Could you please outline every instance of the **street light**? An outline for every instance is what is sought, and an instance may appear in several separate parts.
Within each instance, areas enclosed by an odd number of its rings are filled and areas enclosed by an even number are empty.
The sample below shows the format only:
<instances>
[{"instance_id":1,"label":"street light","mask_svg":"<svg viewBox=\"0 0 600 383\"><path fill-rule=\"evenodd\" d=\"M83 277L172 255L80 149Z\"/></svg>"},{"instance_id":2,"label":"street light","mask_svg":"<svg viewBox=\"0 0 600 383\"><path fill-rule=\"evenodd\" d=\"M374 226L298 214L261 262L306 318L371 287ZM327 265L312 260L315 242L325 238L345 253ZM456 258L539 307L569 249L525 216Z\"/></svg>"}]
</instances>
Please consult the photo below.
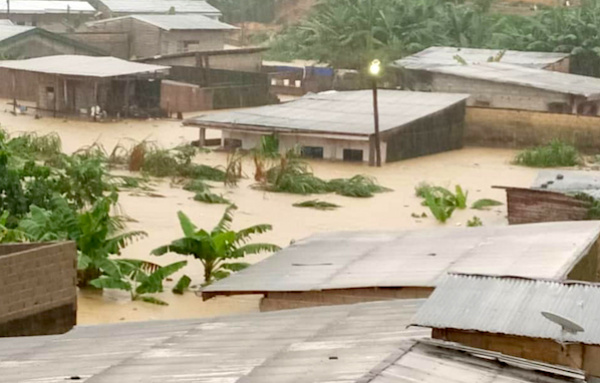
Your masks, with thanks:
<instances>
[{"instance_id":1,"label":"street light","mask_svg":"<svg viewBox=\"0 0 600 383\"><path fill-rule=\"evenodd\" d=\"M372 79L373 102L374 118L374 124L375 132L374 136L375 142L376 166L381 168L381 149L380 145L379 124L378 100L377 87L377 80L380 74L381 70L381 62L378 60L373 60L369 67L369 73Z\"/></svg>"}]
</instances>

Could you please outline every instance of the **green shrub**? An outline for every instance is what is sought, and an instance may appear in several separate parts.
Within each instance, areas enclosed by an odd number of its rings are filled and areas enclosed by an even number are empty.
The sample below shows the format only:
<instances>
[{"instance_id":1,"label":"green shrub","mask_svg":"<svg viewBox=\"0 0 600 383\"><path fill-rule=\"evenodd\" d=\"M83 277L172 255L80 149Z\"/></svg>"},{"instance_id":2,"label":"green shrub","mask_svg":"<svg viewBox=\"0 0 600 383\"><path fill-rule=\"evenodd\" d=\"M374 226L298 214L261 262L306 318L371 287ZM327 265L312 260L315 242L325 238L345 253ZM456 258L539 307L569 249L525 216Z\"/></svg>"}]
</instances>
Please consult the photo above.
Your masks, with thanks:
<instances>
[{"instance_id":1,"label":"green shrub","mask_svg":"<svg viewBox=\"0 0 600 383\"><path fill-rule=\"evenodd\" d=\"M294 207L307 208L311 208L319 210L333 210L340 207L339 205L323 201L317 200L309 200L302 202L293 204Z\"/></svg>"},{"instance_id":2,"label":"green shrub","mask_svg":"<svg viewBox=\"0 0 600 383\"><path fill-rule=\"evenodd\" d=\"M194 200L196 201L208 203L213 204L231 204L231 201L228 200L221 195L213 194L215 193L205 192L200 192L195 195Z\"/></svg>"},{"instance_id":3,"label":"green shrub","mask_svg":"<svg viewBox=\"0 0 600 383\"><path fill-rule=\"evenodd\" d=\"M467 227L476 227L483 226L483 224L480 218L476 216L474 216L471 220L467 221Z\"/></svg>"},{"instance_id":4,"label":"green shrub","mask_svg":"<svg viewBox=\"0 0 600 383\"><path fill-rule=\"evenodd\" d=\"M575 147L559 140L554 140L548 144L527 149L519 153L515 158L514 163L520 165L535 167L550 167L573 166L580 164L580 155Z\"/></svg>"},{"instance_id":5,"label":"green shrub","mask_svg":"<svg viewBox=\"0 0 600 383\"><path fill-rule=\"evenodd\" d=\"M482 210L483 210L489 207L502 205L504 204L500 202L492 199L481 199L476 201L472 204L471 209Z\"/></svg>"}]
</instances>

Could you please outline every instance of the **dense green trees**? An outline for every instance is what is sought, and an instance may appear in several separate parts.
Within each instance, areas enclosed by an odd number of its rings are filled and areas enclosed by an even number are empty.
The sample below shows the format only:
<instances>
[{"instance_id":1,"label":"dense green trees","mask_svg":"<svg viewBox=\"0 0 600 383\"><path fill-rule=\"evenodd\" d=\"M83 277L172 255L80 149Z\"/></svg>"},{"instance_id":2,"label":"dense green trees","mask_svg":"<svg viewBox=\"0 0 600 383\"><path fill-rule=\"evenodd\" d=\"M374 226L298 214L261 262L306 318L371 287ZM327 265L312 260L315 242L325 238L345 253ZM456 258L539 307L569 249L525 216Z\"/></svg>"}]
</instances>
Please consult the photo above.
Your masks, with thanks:
<instances>
[{"instance_id":1,"label":"dense green trees","mask_svg":"<svg viewBox=\"0 0 600 383\"><path fill-rule=\"evenodd\" d=\"M573 53L574 57L572 65L574 72L600 76L600 0L584 0L582 7L569 7L541 9L531 16L506 15L489 12L490 0L480 0L473 3L465 3L442 0L325 0L315 7L306 20L274 37L271 42L271 58L282 59L302 58L320 60L338 68L363 68L374 56L389 61L411 54L430 46L455 46Z\"/></svg>"}]
</instances>

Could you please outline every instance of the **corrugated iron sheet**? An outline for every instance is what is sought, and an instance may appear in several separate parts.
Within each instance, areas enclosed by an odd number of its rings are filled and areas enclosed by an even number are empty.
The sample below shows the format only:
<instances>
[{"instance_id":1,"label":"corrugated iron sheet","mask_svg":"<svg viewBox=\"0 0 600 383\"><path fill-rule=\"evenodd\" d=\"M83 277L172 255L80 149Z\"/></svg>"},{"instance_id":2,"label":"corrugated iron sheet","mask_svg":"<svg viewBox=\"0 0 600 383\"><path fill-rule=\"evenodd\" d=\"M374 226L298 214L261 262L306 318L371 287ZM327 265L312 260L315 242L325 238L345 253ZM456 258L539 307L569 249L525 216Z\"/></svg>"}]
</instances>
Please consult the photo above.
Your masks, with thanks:
<instances>
[{"instance_id":1,"label":"corrugated iron sheet","mask_svg":"<svg viewBox=\"0 0 600 383\"><path fill-rule=\"evenodd\" d=\"M76 14L81 13L91 14L97 11L86 1L71 1L49 0L10 0L10 12L17 14L39 14L56 13L61 14L72 13ZM0 4L0 12L4 14L7 10L7 2L3 0Z\"/></svg>"},{"instance_id":2,"label":"corrugated iron sheet","mask_svg":"<svg viewBox=\"0 0 600 383\"><path fill-rule=\"evenodd\" d=\"M344 232L319 234L298 242L251 267L213 284L204 289L205 293L227 294L248 292L303 291L371 287L435 286L447 272L458 272L491 275L507 275L536 278L564 279L572 268L595 242L600 234L600 222L583 221L495 227L432 229L394 232Z\"/></svg>"},{"instance_id":3,"label":"corrugated iron sheet","mask_svg":"<svg viewBox=\"0 0 600 383\"><path fill-rule=\"evenodd\" d=\"M533 189L553 191L565 194L569 194L584 193L596 198L600 199L600 172L594 171L559 170L541 170L538 175L532 186Z\"/></svg>"},{"instance_id":4,"label":"corrugated iron sheet","mask_svg":"<svg viewBox=\"0 0 600 383\"><path fill-rule=\"evenodd\" d=\"M99 383L172 383L177 382L230 383L355 382L392 353L412 346L415 338L429 337L430 329L405 328L423 300L403 300L342 306L294 310L238 316L178 321L149 322L80 327L64 335L46 337L0 338L0 382L15 383L65 382L72 377L80 377L80 382Z\"/></svg>"},{"instance_id":5,"label":"corrugated iron sheet","mask_svg":"<svg viewBox=\"0 0 600 383\"><path fill-rule=\"evenodd\" d=\"M496 62L494 63L486 63L467 65L462 65L431 67L422 69L433 73L437 73L456 76L469 79L480 80L504 84L509 84L565 94L581 96L594 100L600 98L600 79L591 77L559 72L540 69L530 68L514 65Z\"/></svg>"},{"instance_id":6,"label":"corrugated iron sheet","mask_svg":"<svg viewBox=\"0 0 600 383\"><path fill-rule=\"evenodd\" d=\"M170 67L131 62L113 57L96 57L80 55L56 55L20 60L13 60L0 62L0 68L6 68L24 71L72 76L96 77L99 78L120 76L143 73L150 73L167 70Z\"/></svg>"},{"instance_id":7,"label":"corrugated iron sheet","mask_svg":"<svg viewBox=\"0 0 600 383\"><path fill-rule=\"evenodd\" d=\"M443 382L462 383L473 383L477 382L494 383L523 383L527 382L546 383L569 382L584 383L585 379L582 372L549 365L501 355L497 353L465 347L454 347L440 343L423 341L418 343L370 380L364 380L363 383L439 383Z\"/></svg>"},{"instance_id":8,"label":"corrugated iron sheet","mask_svg":"<svg viewBox=\"0 0 600 383\"><path fill-rule=\"evenodd\" d=\"M13 37L30 30L35 29L35 27L29 26L24 26L5 24L0 24L0 41Z\"/></svg>"},{"instance_id":9,"label":"corrugated iron sheet","mask_svg":"<svg viewBox=\"0 0 600 383\"><path fill-rule=\"evenodd\" d=\"M442 66L463 65L453 57L458 55L469 64L487 62L489 58L497 56L502 50L447 47L431 47L414 54L406 57L395 62L394 66L410 69L426 69L432 67ZM530 52L506 50L500 62L534 68L542 69L569 57L569 54L564 53L546 52Z\"/></svg>"},{"instance_id":10,"label":"corrugated iron sheet","mask_svg":"<svg viewBox=\"0 0 600 383\"><path fill-rule=\"evenodd\" d=\"M155 26L164 30L233 30L238 28L236 27L205 16L201 14L184 14L166 15L149 14L145 15L138 15L124 16L87 23L91 26L113 22L119 20L130 18L138 20Z\"/></svg>"},{"instance_id":11,"label":"corrugated iron sheet","mask_svg":"<svg viewBox=\"0 0 600 383\"><path fill-rule=\"evenodd\" d=\"M164 14L168 12L171 8L175 8L175 13L198 13L218 16L222 13L206 1L200 0L142 0L98 0L113 12L117 13L148 14L157 13Z\"/></svg>"},{"instance_id":12,"label":"corrugated iron sheet","mask_svg":"<svg viewBox=\"0 0 600 383\"><path fill-rule=\"evenodd\" d=\"M461 275L448 275L419 311L413 320L414 325L436 328L447 328L531 337L590 344L600 344L600 285L581 283L563 283L552 281ZM583 332L573 333L562 331L561 326L545 318L541 312L547 312L565 317L583 327Z\"/></svg>"},{"instance_id":13,"label":"corrugated iron sheet","mask_svg":"<svg viewBox=\"0 0 600 383\"><path fill-rule=\"evenodd\" d=\"M206 126L213 124L229 124L233 127L254 126L269 128L274 131L289 132L310 132L354 134L368 136L373 133L373 98L371 90L328 92L306 95L300 99L281 104L203 115L186 120L183 124ZM423 117L430 115L467 99L469 95L425 92L410 92L390 90L379 90L380 131L384 131L405 125Z\"/></svg>"}]
</instances>

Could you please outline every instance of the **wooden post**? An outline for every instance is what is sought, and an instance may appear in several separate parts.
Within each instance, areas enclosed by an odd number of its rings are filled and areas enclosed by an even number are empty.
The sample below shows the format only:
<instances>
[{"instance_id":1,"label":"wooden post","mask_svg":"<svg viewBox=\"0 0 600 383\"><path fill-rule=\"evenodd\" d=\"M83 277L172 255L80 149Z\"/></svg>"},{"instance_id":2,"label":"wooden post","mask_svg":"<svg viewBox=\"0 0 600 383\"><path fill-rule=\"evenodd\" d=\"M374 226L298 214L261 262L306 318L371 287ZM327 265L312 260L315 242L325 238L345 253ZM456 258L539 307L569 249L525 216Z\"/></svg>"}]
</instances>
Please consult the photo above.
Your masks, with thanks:
<instances>
[{"instance_id":1,"label":"wooden post","mask_svg":"<svg viewBox=\"0 0 600 383\"><path fill-rule=\"evenodd\" d=\"M97 115L99 111L97 107L99 106L98 97L98 80L95 80L94 83L94 105L92 106L94 113L93 117L93 121L97 121Z\"/></svg>"},{"instance_id":2,"label":"wooden post","mask_svg":"<svg viewBox=\"0 0 600 383\"><path fill-rule=\"evenodd\" d=\"M381 167L381 151L379 129L379 120L378 103L377 84L377 80L374 78L372 82L373 96L374 124L375 126L375 143L376 165L377 167Z\"/></svg>"},{"instance_id":3,"label":"wooden post","mask_svg":"<svg viewBox=\"0 0 600 383\"><path fill-rule=\"evenodd\" d=\"M16 95L16 78L15 71L13 70L11 70L12 84L13 112L16 116L16 108L17 104Z\"/></svg>"},{"instance_id":4,"label":"wooden post","mask_svg":"<svg viewBox=\"0 0 600 383\"><path fill-rule=\"evenodd\" d=\"M57 104L59 84L59 76L56 76L55 79L55 87L53 105L53 117L56 118L57 114L57 109L58 105Z\"/></svg>"},{"instance_id":5,"label":"wooden post","mask_svg":"<svg viewBox=\"0 0 600 383\"><path fill-rule=\"evenodd\" d=\"M200 128L199 131L199 147L201 148L205 146L206 138L206 128Z\"/></svg>"},{"instance_id":6,"label":"wooden post","mask_svg":"<svg viewBox=\"0 0 600 383\"><path fill-rule=\"evenodd\" d=\"M130 97L130 80L131 79L127 78L125 84L125 117L129 117Z\"/></svg>"}]
</instances>

